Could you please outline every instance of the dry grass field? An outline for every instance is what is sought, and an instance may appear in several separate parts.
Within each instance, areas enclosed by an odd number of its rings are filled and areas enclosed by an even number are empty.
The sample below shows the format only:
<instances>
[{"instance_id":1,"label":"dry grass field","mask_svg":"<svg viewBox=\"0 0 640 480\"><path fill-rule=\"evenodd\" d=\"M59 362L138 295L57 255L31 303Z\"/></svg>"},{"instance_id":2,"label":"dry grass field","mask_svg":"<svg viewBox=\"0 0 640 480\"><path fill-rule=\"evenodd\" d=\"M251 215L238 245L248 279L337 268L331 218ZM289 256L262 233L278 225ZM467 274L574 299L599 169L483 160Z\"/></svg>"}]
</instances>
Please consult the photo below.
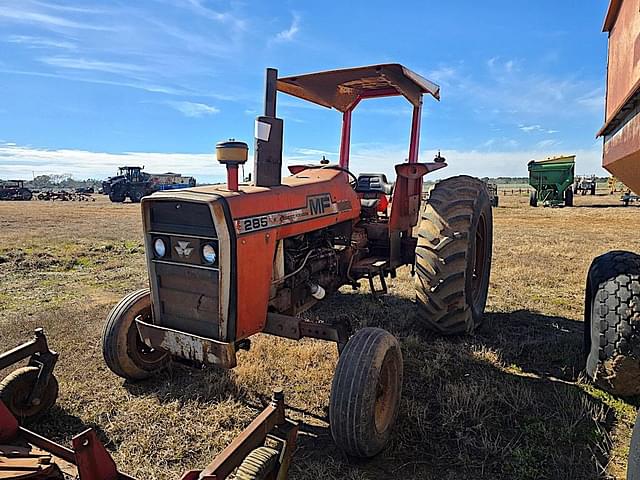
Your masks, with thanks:
<instances>
[{"instance_id":1,"label":"dry grass field","mask_svg":"<svg viewBox=\"0 0 640 480\"><path fill-rule=\"evenodd\" d=\"M405 380L399 420L389 448L369 462L346 459L333 446L326 423L330 384L337 357L334 345L316 341L295 342L263 336L254 339L250 352L240 352L239 365L234 371L192 370L178 365L151 381L127 384L107 370L101 356L100 334L107 311L124 294L147 284L138 204L113 205L101 196L95 203L0 202L0 351L29 339L35 326L45 326L52 346L62 354L56 371L61 385L57 406L32 429L67 443L73 434L89 426L96 428L123 471L144 480L177 478L185 469L206 465L256 414L274 386L284 386L291 417L304 423L289 478L298 479L552 479L624 478L627 448L636 403L614 398L591 386L582 373L582 310L584 281L591 258L614 247L640 251L638 232L640 208L619 206L617 197L576 197L576 208L529 208L525 197L501 197L501 206L494 210L494 256L486 321L476 334L458 339L418 335L414 329L413 285L407 268L392 283L389 295L374 299L365 288L355 292L348 288L306 314L317 318L349 317L355 325L381 326L395 333L402 343L405 366Z\"/></svg>"}]
</instances>

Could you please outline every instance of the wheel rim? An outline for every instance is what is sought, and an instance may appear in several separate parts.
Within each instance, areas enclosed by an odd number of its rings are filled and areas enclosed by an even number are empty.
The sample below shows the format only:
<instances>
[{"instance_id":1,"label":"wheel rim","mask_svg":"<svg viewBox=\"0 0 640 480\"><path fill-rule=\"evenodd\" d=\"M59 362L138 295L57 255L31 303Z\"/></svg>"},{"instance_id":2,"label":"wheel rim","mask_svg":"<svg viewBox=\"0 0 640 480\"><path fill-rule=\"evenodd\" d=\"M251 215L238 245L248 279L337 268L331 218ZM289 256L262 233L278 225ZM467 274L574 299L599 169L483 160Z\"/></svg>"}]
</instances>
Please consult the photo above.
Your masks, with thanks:
<instances>
[{"instance_id":1,"label":"wheel rim","mask_svg":"<svg viewBox=\"0 0 640 480\"><path fill-rule=\"evenodd\" d=\"M386 431L393 422L395 415L399 386L397 381L398 375L398 367L396 358L390 350L385 356L381 368L376 388L376 397L374 409L375 426L378 433L382 433Z\"/></svg>"},{"instance_id":2,"label":"wheel rim","mask_svg":"<svg viewBox=\"0 0 640 480\"><path fill-rule=\"evenodd\" d=\"M13 414L18 418L22 419L36 416L42 409L47 408L47 397L49 397L53 388L53 380L50 380L49 384L43 389L37 403L30 403L28 400L34 388L38 375L36 371L21 376L12 382L10 395L3 396L2 400Z\"/></svg>"},{"instance_id":3,"label":"wheel rim","mask_svg":"<svg viewBox=\"0 0 640 480\"><path fill-rule=\"evenodd\" d=\"M24 381L17 384L14 389L10 400L10 405L7 405L12 412L19 418L24 418L32 416L38 409L38 405L35 405L28 402L29 396L33 388L33 383Z\"/></svg>"},{"instance_id":4,"label":"wheel rim","mask_svg":"<svg viewBox=\"0 0 640 480\"><path fill-rule=\"evenodd\" d=\"M475 236L475 254L471 274L471 296L473 305L476 305L482 296L483 284L485 276L487 252L487 239L488 235L486 215L485 217L484 211L480 216L476 229Z\"/></svg>"},{"instance_id":5,"label":"wheel rim","mask_svg":"<svg viewBox=\"0 0 640 480\"><path fill-rule=\"evenodd\" d=\"M150 305L146 305L133 314L133 319L127 333L127 349L130 356L136 365L147 370L155 370L158 364L166 357L167 353L162 351L156 350L146 345L140 336L137 328L135 320L139 318L146 323L151 322L151 309Z\"/></svg>"}]
</instances>

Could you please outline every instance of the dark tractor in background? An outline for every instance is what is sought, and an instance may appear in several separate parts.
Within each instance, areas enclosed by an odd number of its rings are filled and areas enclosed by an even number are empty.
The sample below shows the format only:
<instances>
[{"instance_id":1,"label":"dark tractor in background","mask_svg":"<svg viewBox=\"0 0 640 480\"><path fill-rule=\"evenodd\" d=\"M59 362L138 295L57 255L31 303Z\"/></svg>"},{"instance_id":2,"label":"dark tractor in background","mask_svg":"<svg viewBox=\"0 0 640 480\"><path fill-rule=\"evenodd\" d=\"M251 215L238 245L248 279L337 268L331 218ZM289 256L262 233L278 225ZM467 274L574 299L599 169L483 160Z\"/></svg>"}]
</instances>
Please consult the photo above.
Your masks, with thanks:
<instances>
[{"instance_id":1,"label":"dark tractor in background","mask_svg":"<svg viewBox=\"0 0 640 480\"><path fill-rule=\"evenodd\" d=\"M102 183L102 193L108 195L111 201L119 203L124 202L128 196L133 203L139 203L143 197L160 190L169 190L194 187L196 186L196 179L192 177L187 177L177 173L151 174L143 171L144 167L132 166L124 166L118 168L118 176L110 177Z\"/></svg>"},{"instance_id":2,"label":"dark tractor in background","mask_svg":"<svg viewBox=\"0 0 640 480\"><path fill-rule=\"evenodd\" d=\"M142 167L124 166L118 168L118 176L110 177L103 183L103 193L107 195L112 202L124 202L128 196L132 202L137 203L146 195L150 194L154 191L150 175L142 171Z\"/></svg>"},{"instance_id":3,"label":"dark tractor in background","mask_svg":"<svg viewBox=\"0 0 640 480\"><path fill-rule=\"evenodd\" d=\"M0 200L19 200L28 201L32 199L33 195L31 191L28 188L24 187L24 181L20 180L10 180L6 181L0 181Z\"/></svg>"}]
</instances>

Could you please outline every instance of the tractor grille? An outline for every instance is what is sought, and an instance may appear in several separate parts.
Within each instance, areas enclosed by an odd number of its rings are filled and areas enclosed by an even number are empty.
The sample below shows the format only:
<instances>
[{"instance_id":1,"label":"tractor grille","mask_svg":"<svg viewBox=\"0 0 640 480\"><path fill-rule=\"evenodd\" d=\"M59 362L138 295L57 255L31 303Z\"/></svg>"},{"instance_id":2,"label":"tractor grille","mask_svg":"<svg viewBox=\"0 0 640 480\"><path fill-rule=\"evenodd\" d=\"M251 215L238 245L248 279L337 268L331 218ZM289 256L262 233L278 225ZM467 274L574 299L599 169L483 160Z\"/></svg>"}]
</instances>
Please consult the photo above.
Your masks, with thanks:
<instances>
[{"instance_id":1,"label":"tractor grille","mask_svg":"<svg viewBox=\"0 0 640 480\"><path fill-rule=\"evenodd\" d=\"M154 318L154 323L164 327L217 340L219 339L219 300L220 274L217 261L209 265L202 256L202 247L207 244L214 246L216 253L219 252L215 229L208 204L203 204L173 201L150 202L150 230L148 234L148 244L152 249L157 238L162 239L166 247L166 254L160 258L153 249L151 257L152 266L150 270L155 287L153 300L156 314L160 318Z\"/></svg>"},{"instance_id":2,"label":"tractor grille","mask_svg":"<svg viewBox=\"0 0 640 480\"><path fill-rule=\"evenodd\" d=\"M151 230L187 235L199 235L214 238L217 236L208 204L182 202L180 201L158 201L152 203L150 207L150 214Z\"/></svg>"}]
</instances>

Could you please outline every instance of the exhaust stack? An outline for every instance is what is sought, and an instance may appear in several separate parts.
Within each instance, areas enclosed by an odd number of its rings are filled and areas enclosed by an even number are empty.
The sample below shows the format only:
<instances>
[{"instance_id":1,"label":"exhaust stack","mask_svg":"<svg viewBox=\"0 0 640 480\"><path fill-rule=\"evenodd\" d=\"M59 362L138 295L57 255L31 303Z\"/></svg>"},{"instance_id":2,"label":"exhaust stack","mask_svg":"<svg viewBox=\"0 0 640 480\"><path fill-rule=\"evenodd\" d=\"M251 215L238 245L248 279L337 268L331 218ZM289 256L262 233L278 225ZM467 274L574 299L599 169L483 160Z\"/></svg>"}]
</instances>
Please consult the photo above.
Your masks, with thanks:
<instances>
[{"instance_id":1,"label":"exhaust stack","mask_svg":"<svg viewBox=\"0 0 640 480\"><path fill-rule=\"evenodd\" d=\"M226 166L227 174L227 186L230 191L238 191L238 167L246 162L248 158L248 146L246 143L237 141L231 139L228 141L220 142L216 144L216 155L218 162Z\"/></svg>"},{"instance_id":2,"label":"exhaust stack","mask_svg":"<svg viewBox=\"0 0 640 480\"><path fill-rule=\"evenodd\" d=\"M265 105L265 114L256 118L255 133L254 174L255 185L266 187L281 185L282 165L283 130L283 120L276 117L276 103L278 70L269 67L266 72Z\"/></svg>"}]
</instances>

